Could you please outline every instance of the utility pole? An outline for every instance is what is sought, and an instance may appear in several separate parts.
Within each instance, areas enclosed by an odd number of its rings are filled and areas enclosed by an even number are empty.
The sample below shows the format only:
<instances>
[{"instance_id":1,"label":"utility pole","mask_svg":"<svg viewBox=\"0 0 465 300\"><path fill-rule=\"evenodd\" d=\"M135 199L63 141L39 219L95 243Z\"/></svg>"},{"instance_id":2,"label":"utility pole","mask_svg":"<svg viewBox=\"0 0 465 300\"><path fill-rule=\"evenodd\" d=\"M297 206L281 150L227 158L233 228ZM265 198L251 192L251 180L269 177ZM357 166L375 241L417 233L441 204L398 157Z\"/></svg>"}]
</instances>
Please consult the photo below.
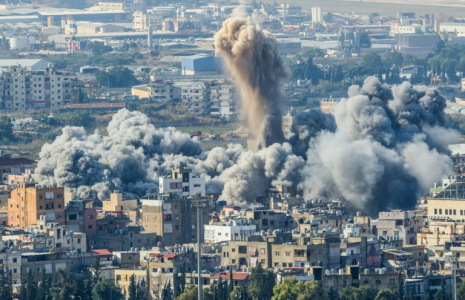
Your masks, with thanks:
<instances>
[{"instance_id":1,"label":"utility pole","mask_svg":"<svg viewBox=\"0 0 465 300\"><path fill-rule=\"evenodd\" d=\"M202 228L201 224L201 212L200 208L205 207L207 203L208 199L200 199L198 193L194 194L195 195L188 197L190 198L192 202L192 206L197 208L197 261L198 283L198 300L202 300L203 299L202 295L203 293L202 289L201 272L201 248L200 250L201 244L201 233Z\"/></svg>"},{"instance_id":2,"label":"utility pole","mask_svg":"<svg viewBox=\"0 0 465 300\"><path fill-rule=\"evenodd\" d=\"M452 280L453 288L453 300L457 300L457 292L456 275L456 269L457 257L455 256L451 256L452 272L452 276L453 276Z\"/></svg>"}]
</instances>

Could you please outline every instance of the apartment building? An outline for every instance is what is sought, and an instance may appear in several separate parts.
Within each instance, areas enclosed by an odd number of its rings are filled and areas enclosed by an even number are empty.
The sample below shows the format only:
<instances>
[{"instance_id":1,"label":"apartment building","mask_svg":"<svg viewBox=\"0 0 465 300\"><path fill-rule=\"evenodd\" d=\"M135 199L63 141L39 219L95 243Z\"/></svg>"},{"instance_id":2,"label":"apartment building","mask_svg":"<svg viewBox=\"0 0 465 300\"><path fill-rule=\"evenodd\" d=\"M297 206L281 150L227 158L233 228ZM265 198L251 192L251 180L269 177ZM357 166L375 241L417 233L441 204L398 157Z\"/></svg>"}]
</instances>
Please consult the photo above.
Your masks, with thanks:
<instances>
[{"instance_id":1,"label":"apartment building","mask_svg":"<svg viewBox=\"0 0 465 300\"><path fill-rule=\"evenodd\" d=\"M145 232L149 233L153 233L160 237L165 246L180 244L193 243L197 241L197 208L193 206L193 200L182 196L179 194L153 194L142 198L142 226ZM201 222L202 226L208 223L208 204L204 207L201 207ZM203 229L201 233L203 236Z\"/></svg>"},{"instance_id":2,"label":"apartment building","mask_svg":"<svg viewBox=\"0 0 465 300\"><path fill-rule=\"evenodd\" d=\"M5 155L0 157L0 178L2 183L9 183L8 180L9 175L21 175L26 172L34 170L37 165L36 161L25 158L19 157L13 158Z\"/></svg>"},{"instance_id":3,"label":"apartment building","mask_svg":"<svg viewBox=\"0 0 465 300\"><path fill-rule=\"evenodd\" d=\"M167 175L159 177L159 190L161 194L165 193L169 194L173 193L182 195L183 197L187 197L191 195L197 194L200 196L205 197L205 178L198 175L192 173L192 169L188 168L182 161L177 167L172 169L171 175Z\"/></svg>"},{"instance_id":4,"label":"apartment building","mask_svg":"<svg viewBox=\"0 0 465 300\"><path fill-rule=\"evenodd\" d=\"M115 284L121 288L124 294L125 295L129 295L129 286L131 281L131 277L134 276L134 278L136 285L141 283L143 279L146 283L147 281L147 271L145 270L133 270L117 269L113 272L115 272Z\"/></svg>"},{"instance_id":5,"label":"apartment building","mask_svg":"<svg viewBox=\"0 0 465 300\"><path fill-rule=\"evenodd\" d=\"M233 85L223 84L216 83L211 85L210 92L210 115L224 117L228 119L237 116L237 94L235 89Z\"/></svg>"},{"instance_id":6,"label":"apartment building","mask_svg":"<svg viewBox=\"0 0 465 300\"><path fill-rule=\"evenodd\" d=\"M205 242L210 243L217 243L225 241L231 241L240 240L253 234L256 232L256 225L248 224L247 219L243 218L239 218L224 222L217 222L209 224L204 226L204 232Z\"/></svg>"},{"instance_id":7,"label":"apartment building","mask_svg":"<svg viewBox=\"0 0 465 300\"><path fill-rule=\"evenodd\" d=\"M423 226L423 211L405 211L395 210L388 212L380 212L376 227L378 235L381 235L385 237L390 236L398 237L399 239L403 240L404 244L411 245L417 243L417 234Z\"/></svg>"},{"instance_id":8,"label":"apartment building","mask_svg":"<svg viewBox=\"0 0 465 300\"><path fill-rule=\"evenodd\" d=\"M141 85L131 87L131 93L133 96L137 96L141 99L149 99L158 102L165 102L180 98L181 91L179 87L173 86L173 82L163 81L157 81L152 83Z\"/></svg>"},{"instance_id":9,"label":"apartment building","mask_svg":"<svg viewBox=\"0 0 465 300\"><path fill-rule=\"evenodd\" d=\"M180 86L181 90L182 107L187 111L193 114L197 115L210 114L210 83L199 81L194 82L189 82L177 84Z\"/></svg>"},{"instance_id":10,"label":"apartment building","mask_svg":"<svg viewBox=\"0 0 465 300\"><path fill-rule=\"evenodd\" d=\"M112 231L107 228L107 229L100 231L96 234L88 237L88 249L107 249L112 252L115 251L128 251L134 248L142 249L143 248L150 248L154 245L156 245L160 238L156 233L153 233L142 231L140 226L131 226L127 225L126 227ZM113 221L107 221L111 223Z\"/></svg>"},{"instance_id":11,"label":"apartment building","mask_svg":"<svg viewBox=\"0 0 465 300\"><path fill-rule=\"evenodd\" d=\"M65 71L57 71L50 65L45 70L29 71L24 68L18 67L9 67L2 73L1 77L3 81L3 105L5 109L10 110L20 111L32 108L50 107L57 110L60 106L69 102L71 98L71 80L74 76L70 73Z\"/></svg>"},{"instance_id":12,"label":"apartment building","mask_svg":"<svg viewBox=\"0 0 465 300\"><path fill-rule=\"evenodd\" d=\"M144 254L141 253L141 263L147 267L150 280L150 290L154 298L160 297L161 292L166 282L171 282L171 286L178 284L179 276L182 273L190 273L194 270L196 270L196 253L192 250L194 248L177 246L178 247L164 248L156 247ZM179 295L174 295L175 297Z\"/></svg>"},{"instance_id":13,"label":"apartment building","mask_svg":"<svg viewBox=\"0 0 465 300\"><path fill-rule=\"evenodd\" d=\"M162 24L165 18L174 17L176 13L176 7L155 7L151 9L147 9L146 12L138 11L133 12L133 21L134 25L133 28L138 31L147 31L150 27L154 30L162 30Z\"/></svg>"},{"instance_id":14,"label":"apartment building","mask_svg":"<svg viewBox=\"0 0 465 300\"><path fill-rule=\"evenodd\" d=\"M11 271L12 279L12 283L15 287L16 286L21 284L21 252L17 251L11 251L6 248L4 248L0 250L0 267L3 267L5 274L7 271Z\"/></svg>"},{"instance_id":15,"label":"apartment building","mask_svg":"<svg viewBox=\"0 0 465 300\"><path fill-rule=\"evenodd\" d=\"M18 188L14 189L11 193L11 196L8 200L8 225L22 228L26 228L30 225L37 223L41 215L46 215L47 220L59 223L65 226L64 188L60 187L20 183Z\"/></svg>"}]
</instances>

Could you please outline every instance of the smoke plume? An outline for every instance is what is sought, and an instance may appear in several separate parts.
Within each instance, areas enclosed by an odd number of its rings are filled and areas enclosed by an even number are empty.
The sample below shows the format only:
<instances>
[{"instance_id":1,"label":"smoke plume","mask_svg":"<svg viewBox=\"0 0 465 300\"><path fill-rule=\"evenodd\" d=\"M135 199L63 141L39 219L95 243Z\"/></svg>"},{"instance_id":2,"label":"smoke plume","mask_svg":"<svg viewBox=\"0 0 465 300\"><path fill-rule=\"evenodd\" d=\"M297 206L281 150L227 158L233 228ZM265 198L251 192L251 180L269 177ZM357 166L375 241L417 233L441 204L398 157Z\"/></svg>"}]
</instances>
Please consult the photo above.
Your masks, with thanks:
<instances>
[{"instance_id":1,"label":"smoke plume","mask_svg":"<svg viewBox=\"0 0 465 300\"><path fill-rule=\"evenodd\" d=\"M336 107L334 116L317 110L310 110L299 113L294 117L289 141L285 141L281 127L280 92L281 84L287 73L280 56L276 39L253 22L250 18L235 16L225 21L222 28L215 36L216 51L223 55L242 93L242 109L246 112L251 129L256 134L259 151L255 153L233 144L203 152L197 139L181 133L172 128L155 128L147 116L139 112L120 111L114 115L107 128L108 136L96 132L89 134L81 127L66 127L53 143L44 145L40 153L40 161L36 169L36 179L42 183L76 188L82 198L95 197L105 201L113 189L140 196L158 190L158 176L166 173L183 162L206 179L206 192L221 194L220 199L236 205L251 204L273 187L288 187L298 191L306 200L314 198L340 199L346 201L349 205L372 215L384 209L413 208L418 198L435 182L454 172L447 145L460 141L458 133L445 127L445 100L436 89L422 87L414 88L407 81L391 89L374 77L367 78L362 86L349 87L348 99L342 99Z\"/></svg>"},{"instance_id":2,"label":"smoke plume","mask_svg":"<svg viewBox=\"0 0 465 300\"><path fill-rule=\"evenodd\" d=\"M288 75L282 59L278 52L278 42L271 33L263 30L256 24L252 18L239 14L224 21L223 26L215 35L215 42L216 52L224 56L227 66L231 71L241 91L242 109L246 113L251 129L256 136L258 149L262 149L275 143L282 143L284 139L281 124L281 83Z\"/></svg>"}]
</instances>

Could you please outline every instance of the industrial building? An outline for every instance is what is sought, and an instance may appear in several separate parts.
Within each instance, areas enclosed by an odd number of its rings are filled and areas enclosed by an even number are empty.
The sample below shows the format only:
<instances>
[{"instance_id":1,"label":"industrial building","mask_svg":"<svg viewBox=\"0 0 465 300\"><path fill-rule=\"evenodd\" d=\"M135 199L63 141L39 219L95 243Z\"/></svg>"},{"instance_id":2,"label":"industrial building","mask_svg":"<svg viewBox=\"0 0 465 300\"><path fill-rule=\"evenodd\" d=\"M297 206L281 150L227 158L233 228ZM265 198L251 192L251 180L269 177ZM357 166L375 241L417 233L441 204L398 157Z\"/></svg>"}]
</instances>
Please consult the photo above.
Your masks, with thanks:
<instances>
[{"instance_id":1,"label":"industrial building","mask_svg":"<svg viewBox=\"0 0 465 300\"><path fill-rule=\"evenodd\" d=\"M440 38L437 34L398 34L394 37L397 43L396 50L404 55L424 56L428 54L433 51L436 44Z\"/></svg>"},{"instance_id":2,"label":"industrial building","mask_svg":"<svg viewBox=\"0 0 465 300\"><path fill-rule=\"evenodd\" d=\"M212 56L208 55L195 55L182 58L182 75L215 75L223 72L224 67L223 66L223 60L219 57Z\"/></svg>"}]
</instances>

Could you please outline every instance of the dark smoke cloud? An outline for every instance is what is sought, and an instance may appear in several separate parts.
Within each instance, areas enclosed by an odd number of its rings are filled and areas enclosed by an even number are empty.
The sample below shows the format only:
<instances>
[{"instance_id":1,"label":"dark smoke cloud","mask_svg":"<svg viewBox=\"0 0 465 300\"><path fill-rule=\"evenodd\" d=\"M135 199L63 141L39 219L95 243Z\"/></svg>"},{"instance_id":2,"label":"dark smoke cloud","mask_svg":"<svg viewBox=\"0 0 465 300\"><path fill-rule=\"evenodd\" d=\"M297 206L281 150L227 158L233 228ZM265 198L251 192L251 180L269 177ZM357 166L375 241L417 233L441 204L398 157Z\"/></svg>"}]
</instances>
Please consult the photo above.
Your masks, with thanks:
<instances>
[{"instance_id":1,"label":"dark smoke cloud","mask_svg":"<svg viewBox=\"0 0 465 300\"><path fill-rule=\"evenodd\" d=\"M206 190L210 193L219 193L230 204L252 204L270 188L281 186L295 188L307 198L343 199L351 206L373 215L381 210L393 208L412 208L419 196L435 182L453 173L452 163L448 155L448 145L459 141L458 133L445 127L445 100L436 89L421 87L414 88L407 82L391 89L374 77L367 78L362 86L349 87L348 99L342 99L336 107L334 115L325 114L317 110L304 111L295 116L291 127L292 137L285 143L281 126L280 95L281 82L287 75L274 37L262 30L249 18L237 16L224 21L222 29L215 36L216 50L223 55L242 92L242 110L247 114L250 127L256 135L260 150L255 153L233 144L203 152L198 141L171 128L156 129L145 114L123 110L116 113L107 128L108 136L97 133L87 134L83 128L65 127L62 134L53 143L44 145L40 154L41 159L36 170L36 178L42 183L77 188L78 194L85 198L97 196L101 200L107 199L111 190L118 189L124 192L141 196L158 189L158 176L167 173L182 162L206 178Z\"/></svg>"}]
</instances>

